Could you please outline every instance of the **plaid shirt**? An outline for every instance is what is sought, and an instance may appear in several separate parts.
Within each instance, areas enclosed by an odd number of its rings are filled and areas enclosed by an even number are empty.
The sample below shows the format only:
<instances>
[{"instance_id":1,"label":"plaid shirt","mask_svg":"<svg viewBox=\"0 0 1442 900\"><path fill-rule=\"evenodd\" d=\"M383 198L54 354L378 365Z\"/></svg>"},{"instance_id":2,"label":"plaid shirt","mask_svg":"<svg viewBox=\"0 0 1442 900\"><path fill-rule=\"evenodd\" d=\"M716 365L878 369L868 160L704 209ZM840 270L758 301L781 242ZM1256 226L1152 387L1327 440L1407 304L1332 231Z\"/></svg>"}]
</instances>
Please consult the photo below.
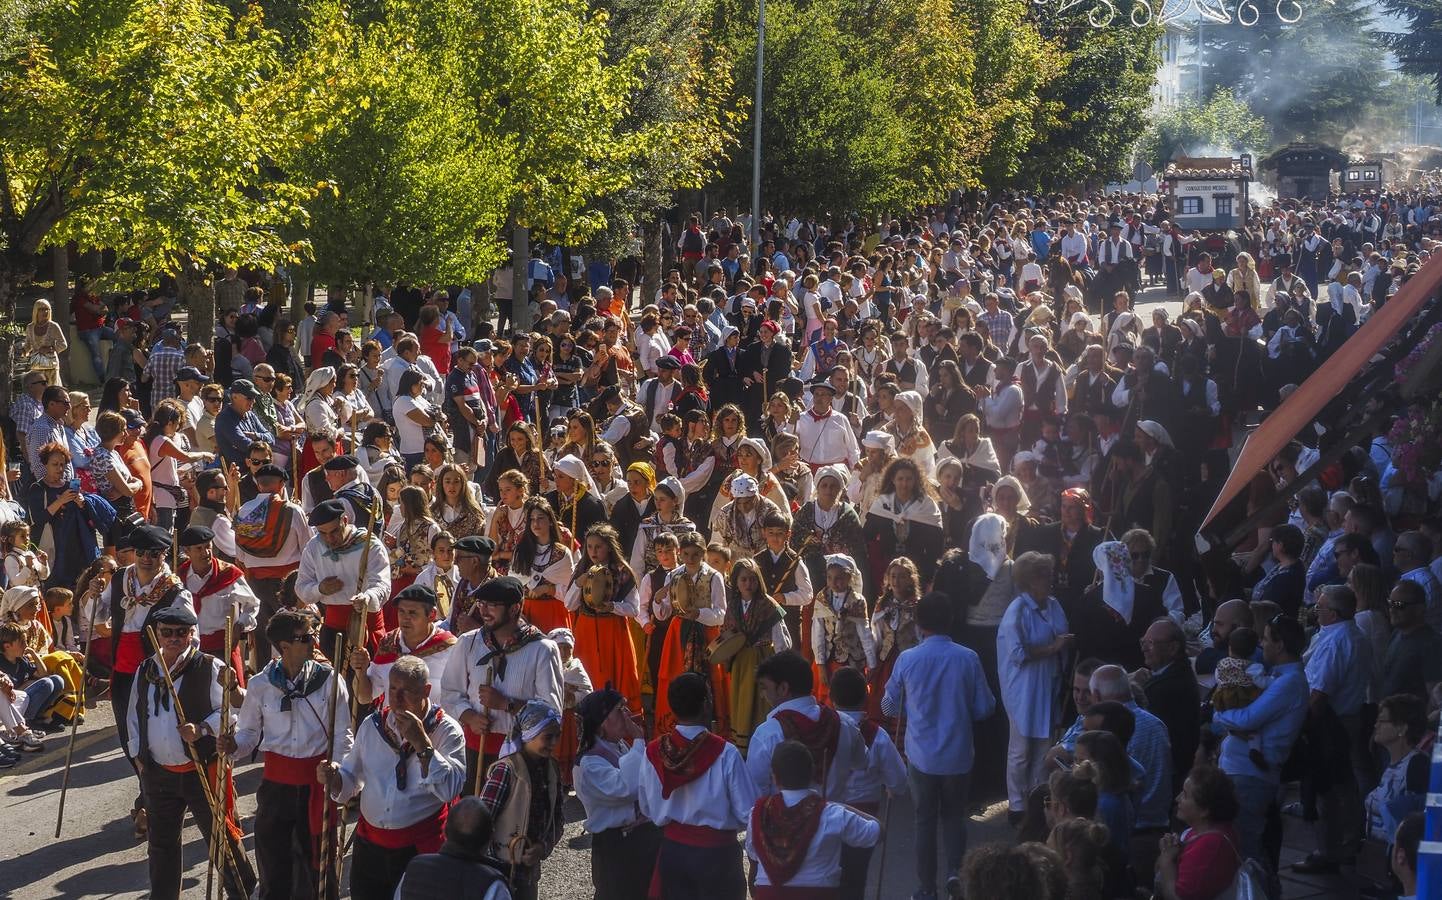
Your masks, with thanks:
<instances>
[{"instance_id":1,"label":"plaid shirt","mask_svg":"<svg viewBox=\"0 0 1442 900\"><path fill-rule=\"evenodd\" d=\"M538 781L536 773L531 771L532 809L527 836L549 848L560 840L564 823L562 809L564 790L559 791L557 797L549 798L541 796L546 789L545 781ZM494 764L489 771L479 796L494 820L499 820L504 809L511 797L515 775L512 770L512 758L503 758ZM543 801L551 807L549 816L543 817L536 815ZM513 758L522 760L525 754L519 753ZM555 764L548 760L547 767Z\"/></svg>"},{"instance_id":2,"label":"plaid shirt","mask_svg":"<svg viewBox=\"0 0 1442 900\"><path fill-rule=\"evenodd\" d=\"M178 396L178 390L175 384L175 377L184 365L184 353L180 348L170 347L163 344L156 346L145 367L145 373L150 376L152 384L152 404L157 405L164 400Z\"/></svg>"},{"instance_id":3,"label":"plaid shirt","mask_svg":"<svg viewBox=\"0 0 1442 900\"><path fill-rule=\"evenodd\" d=\"M10 417L16 426L18 433L27 434L31 425L43 415L43 408L39 401L28 394L22 393L12 403L10 409Z\"/></svg>"},{"instance_id":4,"label":"plaid shirt","mask_svg":"<svg viewBox=\"0 0 1442 900\"><path fill-rule=\"evenodd\" d=\"M54 442L68 450L68 441L63 423L42 413L28 428L26 442L26 454L32 476L38 480L45 476L45 468L39 457L39 451L45 444ZM67 461L65 478L75 478L73 465Z\"/></svg>"},{"instance_id":5,"label":"plaid shirt","mask_svg":"<svg viewBox=\"0 0 1442 900\"><path fill-rule=\"evenodd\" d=\"M1012 315L1000 308L995 313L984 312L977 316L977 320L987 325L992 343L999 347L1004 347L1008 341L1014 329L1014 321Z\"/></svg>"}]
</instances>

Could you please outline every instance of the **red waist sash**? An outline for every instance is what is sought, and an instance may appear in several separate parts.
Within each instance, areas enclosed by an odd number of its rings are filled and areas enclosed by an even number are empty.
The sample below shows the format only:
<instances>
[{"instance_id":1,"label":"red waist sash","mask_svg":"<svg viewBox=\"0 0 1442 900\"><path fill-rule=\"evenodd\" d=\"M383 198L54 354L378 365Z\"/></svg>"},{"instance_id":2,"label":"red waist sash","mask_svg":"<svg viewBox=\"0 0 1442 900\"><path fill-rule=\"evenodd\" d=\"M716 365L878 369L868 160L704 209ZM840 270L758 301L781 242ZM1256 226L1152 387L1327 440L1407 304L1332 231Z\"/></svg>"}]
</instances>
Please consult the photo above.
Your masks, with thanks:
<instances>
[{"instance_id":1,"label":"red waist sash","mask_svg":"<svg viewBox=\"0 0 1442 900\"><path fill-rule=\"evenodd\" d=\"M319 838L324 827L324 816L326 801L326 793L316 779L317 766L326 759L323 755L307 758L293 758L267 751L264 755L263 779L274 783L292 786L310 787L307 803L307 815L311 836L314 841Z\"/></svg>"},{"instance_id":2,"label":"red waist sash","mask_svg":"<svg viewBox=\"0 0 1442 900\"><path fill-rule=\"evenodd\" d=\"M122 632L115 649L113 671L122 674L132 674L136 672L145 657L141 631Z\"/></svg>"},{"instance_id":3,"label":"red waist sash","mask_svg":"<svg viewBox=\"0 0 1442 900\"><path fill-rule=\"evenodd\" d=\"M505 740L504 734L496 732L489 732L483 737L465 729L466 745L468 749L478 752L486 756L494 757L499 756Z\"/></svg>"},{"instance_id":4,"label":"red waist sash","mask_svg":"<svg viewBox=\"0 0 1442 900\"><path fill-rule=\"evenodd\" d=\"M737 832L712 828L703 826L673 822L663 826L663 838L690 847L710 848L734 845L737 839Z\"/></svg>"},{"instance_id":5,"label":"red waist sash","mask_svg":"<svg viewBox=\"0 0 1442 900\"><path fill-rule=\"evenodd\" d=\"M444 840L444 828L449 806L443 803L435 813L411 825L397 829L380 828L368 822L362 813L357 824L356 835L368 842L379 847L392 850L413 847L420 853L433 853L438 851Z\"/></svg>"}]
</instances>

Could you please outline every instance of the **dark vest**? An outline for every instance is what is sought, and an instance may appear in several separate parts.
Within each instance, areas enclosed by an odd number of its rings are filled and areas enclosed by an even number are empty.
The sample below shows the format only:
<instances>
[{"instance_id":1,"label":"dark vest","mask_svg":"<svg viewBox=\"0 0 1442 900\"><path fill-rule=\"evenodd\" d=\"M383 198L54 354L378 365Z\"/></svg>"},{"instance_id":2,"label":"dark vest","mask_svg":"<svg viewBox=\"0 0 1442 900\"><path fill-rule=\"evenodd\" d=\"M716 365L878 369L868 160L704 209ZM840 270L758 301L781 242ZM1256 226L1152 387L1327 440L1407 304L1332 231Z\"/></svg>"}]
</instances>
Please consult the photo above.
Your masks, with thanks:
<instances>
[{"instance_id":1,"label":"dark vest","mask_svg":"<svg viewBox=\"0 0 1442 900\"><path fill-rule=\"evenodd\" d=\"M1027 406L1039 410L1044 414L1049 415L1055 413L1056 391L1056 382L1061 373L1055 365L1049 367L1046 375L1038 383L1035 368L1028 366L1018 367L1021 374L1020 380Z\"/></svg>"},{"instance_id":2,"label":"dark vest","mask_svg":"<svg viewBox=\"0 0 1442 900\"><path fill-rule=\"evenodd\" d=\"M615 502L609 521L618 532L622 548L629 549L636 539L641 521L655 511L654 500L649 497L639 512L628 492ZM577 535L578 540L583 540L585 535Z\"/></svg>"},{"instance_id":3,"label":"dark vest","mask_svg":"<svg viewBox=\"0 0 1442 900\"><path fill-rule=\"evenodd\" d=\"M185 722L198 724L210 716L215 710L210 698L211 688L215 680L217 668L221 665L216 658L198 651L186 672L175 686L180 703L180 709ZM161 675L153 654L141 665L133 691L141 696L136 698L138 713L137 731L141 758L154 764L149 755L148 722L154 706L156 686L151 684L146 674L151 669L157 676ZM191 745L202 764L206 764L216 756L216 740L212 734L202 737ZM158 687L165 692L169 690L163 683Z\"/></svg>"},{"instance_id":4,"label":"dark vest","mask_svg":"<svg viewBox=\"0 0 1442 900\"><path fill-rule=\"evenodd\" d=\"M367 484L350 484L334 496L345 503L350 511L353 523L357 528L368 529L377 537L381 535L384 522L372 522L372 514L376 504L377 494L375 488Z\"/></svg>"},{"instance_id":5,"label":"dark vest","mask_svg":"<svg viewBox=\"0 0 1442 900\"><path fill-rule=\"evenodd\" d=\"M438 897L446 897L452 900L483 900L490 888L505 877L496 869L485 863L451 855L443 849L440 853L425 854L414 857L406 867L399 900L427 900Z\"/></svg>"},{"instance_id":6,"label":"dark vest","mask_svg":"<svg viewBox=\"0 0 1442 900\"><path fill-rule=\"evenodd\" d=\"M768 595L779 593L785 594L797 589L795 572L799 567L799 556L796 551L788 547L773 564L769 548L762 550L755 555L754 559L762 575L762 587ZM785 623L794 647L802 647L800 621L800 607L782 604Z\"/></svg>"},{"instance_id":7,"label":"dark vest","mask_svg":"<svg viewBox=\"0 0 1442 900\"><path fill-rule=\"evenodd\" d=\"M322 502L333 498L334 494L324 476L324 471L322 467L317 467L305 476L305 481L309 488L309 495L317 505Z\"/></svg>"}]
</instances>

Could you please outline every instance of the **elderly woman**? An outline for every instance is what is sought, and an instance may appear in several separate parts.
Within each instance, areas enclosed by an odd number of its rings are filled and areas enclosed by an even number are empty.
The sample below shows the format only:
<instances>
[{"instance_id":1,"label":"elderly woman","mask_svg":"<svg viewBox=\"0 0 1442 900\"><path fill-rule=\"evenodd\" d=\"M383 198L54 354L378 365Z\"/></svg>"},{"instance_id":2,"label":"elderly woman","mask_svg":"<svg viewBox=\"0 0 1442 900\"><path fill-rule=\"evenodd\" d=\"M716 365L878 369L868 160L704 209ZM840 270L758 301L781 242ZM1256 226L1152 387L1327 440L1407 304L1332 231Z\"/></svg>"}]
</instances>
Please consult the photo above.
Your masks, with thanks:
<instances>
[{"instance_id":1,"label":"elderly woman","mask_svg":"<svg viewBox=\"0 0 1442 900\"><path fill-rule=\"evenodd\" d=\"M1230 894L1241 860L1238 850L1238 840L1232 825L1239 811L1235 790L1230 778L1219 769L1209 766L1198 766L1187 778L1177 801L1176 816L1187 826L1180 837L1169 834L1163 836L1156 868L1157 896L1163 900L1213 900Z\"/></svg>"},{"instance_id":2,"label":"elderly woman","mask_svg":"<svg viewBox=\"0 0 1442 900\"><path fill-rule=\"evenodd\" d=\"M996 642L1001 696L1011 724L1007 755L1007 786L1009 817L1015 822L1024 815L1027 795L1046 779L1045 758L1062 710L1061 687L1065 659L1075 640L1059 602L1049 594L1053 581L1054 559L1049 555L1029 551L1016 560L1012 578L1019 593L1008 607L998 627Z\"/></svg>"},{"instance_id":3,"label":"elderly woman","mask_svg":"<svg viewBox=\"0 0 1442 900\"><path fill-rule=\"evenodd\" d=\"M1168 311L1163 307L1158 307L1152 311L1152 325L1143 331L1141 337L1142 343L1152 348L1158 361L1164 363L1170 371L1174 366L1178 349L1183 338L1178 326L1171 323Z\"/></svg>"},{"instance_id":4,"label":"elderly woman","mask_svg":"<svg viewBox=\"0 0 1442 900\"><path fill-rule=\"evenodd\" d=\"M824 557L830 553L854 552L863 540L861 511L844 497L844 487L851 476L842 466L832 465L818 470L814 482L815 496L799 508L793 522L791 544L802 556L814 585L824 584ZM864 571L869 583L870 571Z\"/></svg>"},{"instance_id":5,"label":"elderly woman","mask_svg":"<svg viewBox=\"0 0 1442 900\"><path fill-rule=\"evenodd\" d=\"M1103 339L1101 335L1093 331L1090 317L1085 311L1079 311L1071 314L1066 331L1059 337L1056 348L1065 365L1070 366L1079 360L1086 347L1095 344L1101 344Z\"/></svg>"},{"instance_id":6,"label":"elderly woman","mask_svg":"<svg viewBox=\"0 0 1442 900\"><path fill-rule=\"evenodd\" d=\"M1371 740L1387 752L1387 764L1376 787L1366 797L1364 802L1368 839L1390 843L1398 823L1409 814L1423 809L1428 789L1430 772L1429 754L1417 748L1428 732L1425 703L1418 697L1410 694L1395 694L1380 702Z\"/></svg>"},{"instance_id":7,"label":"elderly woman","mask_svg":"<svg viewBox=\"0 0 1442 900\"><path fill-rule=\"evenodd\" d=\"M333 367L321 366L310 373L306 381L305 390L300 405L308 436L321 436L328 440L338 433L341 427L341 416L344 411L343 401L336 396L337 374ZM296 478L300 480L317 465L316 454L309 438L300 457Z\"/></svg>"}]
</instances>

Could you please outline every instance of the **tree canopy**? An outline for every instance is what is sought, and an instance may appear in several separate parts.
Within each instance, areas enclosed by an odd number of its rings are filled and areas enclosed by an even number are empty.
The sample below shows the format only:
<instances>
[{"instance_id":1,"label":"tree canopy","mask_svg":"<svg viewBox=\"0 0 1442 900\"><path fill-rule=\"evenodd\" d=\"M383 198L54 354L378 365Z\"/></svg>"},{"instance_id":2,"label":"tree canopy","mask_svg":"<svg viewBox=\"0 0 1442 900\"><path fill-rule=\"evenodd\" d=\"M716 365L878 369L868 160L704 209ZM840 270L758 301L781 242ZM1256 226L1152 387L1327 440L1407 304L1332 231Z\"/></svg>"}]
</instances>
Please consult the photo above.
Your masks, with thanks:
<instances>
[{"instance_id":1,"label":"tree canopy","mask_svg":"<svg viewBox=\"0 0 1442 900\"><path fill-rule=\"evenodd\" d=\"M1187 99L1177 106L1155 115L1139 143L1138 156L1159 172L1168 162L1180 155L1209 156L1247 151L1260 152L1269 145L1267 125L1247 104L1233 97L1229 90L1216 91L1205 104L1197 104L1194 99Z\"/></svg>"},{"instance_id":2,"label":"tree canopy","mask_svg":"<svg viewBox=\"0 0 1442 900\"><path fill-rule=\"evenodd\" d=\"M1406 23L1406 28L1394 31L1377 31L1377 37L1393 54L1403 72L1427 80L1432 86L1436 103L1442 106L1442 0L1382 0L1381 5L1386 11L1402 18Z\"/></svg>"}]
</instances>

